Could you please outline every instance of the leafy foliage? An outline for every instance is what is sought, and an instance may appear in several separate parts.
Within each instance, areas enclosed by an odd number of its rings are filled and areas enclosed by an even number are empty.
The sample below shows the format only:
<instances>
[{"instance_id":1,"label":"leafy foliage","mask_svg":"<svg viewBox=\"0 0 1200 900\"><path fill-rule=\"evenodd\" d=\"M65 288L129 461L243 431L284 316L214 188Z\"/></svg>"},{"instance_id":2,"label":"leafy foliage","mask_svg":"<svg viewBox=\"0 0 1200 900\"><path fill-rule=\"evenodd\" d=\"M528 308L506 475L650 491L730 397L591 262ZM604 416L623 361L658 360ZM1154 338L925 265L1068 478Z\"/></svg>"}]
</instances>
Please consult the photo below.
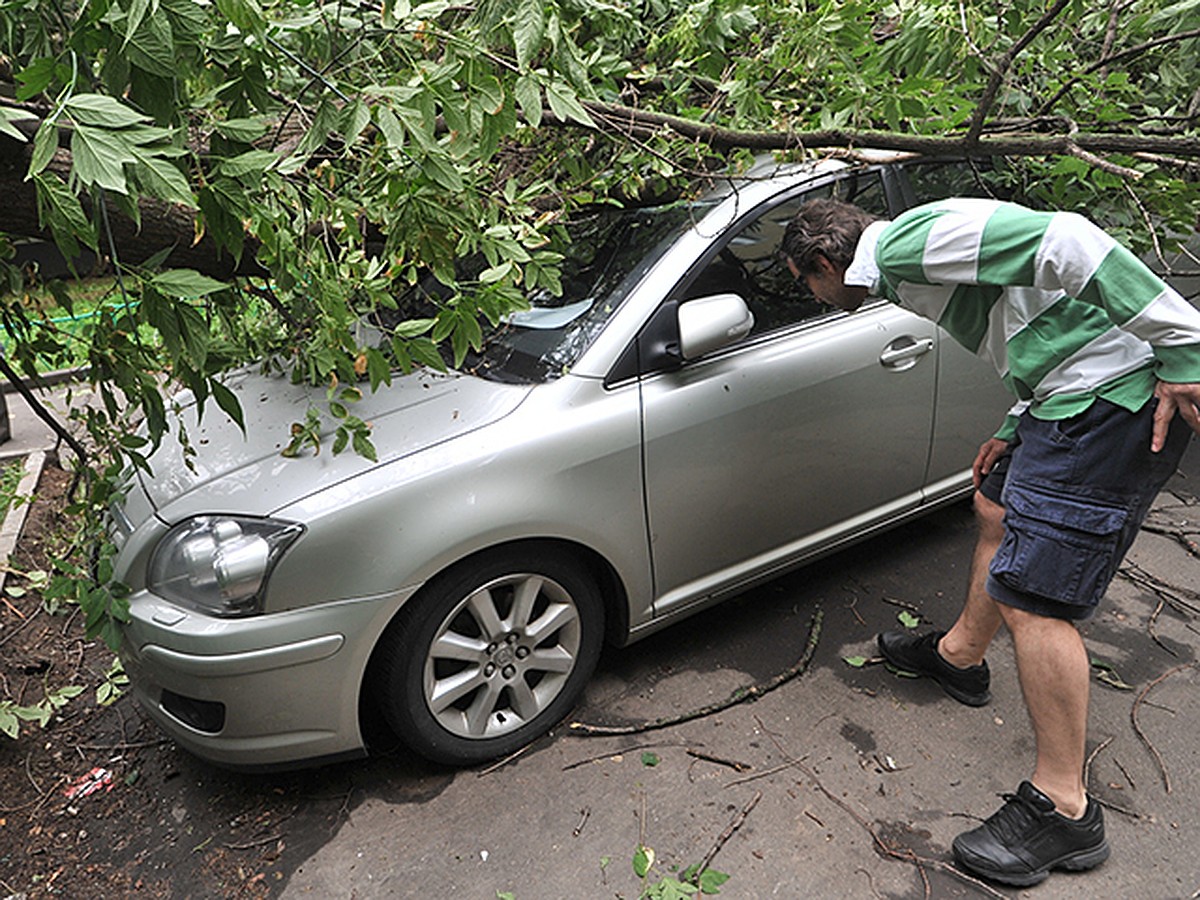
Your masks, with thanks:
<instances>
[{"instance_id":1,"label":"leafy foliage","mask_svg":"<svg viewBox=\"0 0 1200 900\"><path fill-rule=\"evenodd\" d=\"M288 453L352 450L371 457L370 425L352 414L354 391L388 384L394 371L457 365L536 287L557 291L564 222L580 206L687 192L701 174L747 162L758 138L827 130L826 143L861 144L860 132L908 140L966 134L1023 135L1040 152L1013 170L1029 197L1097 215L1142 249L1153 222L1167 240L1191 230L1200 201L1195 182L1200 7L1192 0L1140 0L1108 9L1079 3L1055 5L1053 25L1032 29L1048 8L1037 2L869 4L859 0L636 0L482 0L474 4L408 0L350 5L322 0L61 0L0 0L0 32L14 100L0 102L0 145L14 202L28 197L34 225L0 240L0 313L15 367L32 374L39 359L68 359L80 340L101 404L81 414L104 458L100 474L110 481L81 506L96 513L122 464L140 465L173 427L164 389L181 385L244 425L236 400L220 379L230 367L269 359L299 379L328 386L327 403L294 427ZM15 240L32 233L50 237L77 268L105 256L116 274L113 297L83 336L47 321L28 298L39 273L14 266ZM90 628L111 638L124 609L119 589L83 585L87 576L63 570L55 588L84 602ZM1101 160L1080 142L1099 133L1131 140ZM689 133L677 123L724 129L723 143ZM49 285L62 309L73 306L71 283ZM365 317L384 311L392 324L379 331L361 327ZM1169 141L1141 154L1136 140ZM1056 145L1035 142L1048 133L1064 136Z\"/></svg>"}]
</instances>

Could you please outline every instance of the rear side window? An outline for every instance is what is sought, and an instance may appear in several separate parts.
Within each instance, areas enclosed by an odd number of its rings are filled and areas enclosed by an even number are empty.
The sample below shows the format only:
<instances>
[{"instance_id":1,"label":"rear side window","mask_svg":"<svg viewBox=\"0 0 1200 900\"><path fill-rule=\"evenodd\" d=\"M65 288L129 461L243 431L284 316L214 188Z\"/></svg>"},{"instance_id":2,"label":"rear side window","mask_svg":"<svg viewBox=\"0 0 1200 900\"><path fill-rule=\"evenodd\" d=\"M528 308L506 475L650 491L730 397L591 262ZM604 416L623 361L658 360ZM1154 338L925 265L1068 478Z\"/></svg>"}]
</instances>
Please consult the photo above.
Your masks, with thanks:
<instances>
[{"instance_id":1,"label":"rear side window","mask_svg":"<svg viewBox=\"0 0 1200 900\"><path fill-rule=\"evenodd\" d=\"M913 205L955 197L986 198L1027 203L1020 189L1018 174L999 160L933 160L904 163L902 167L907 177L912 195L909 199Z\"/></svg>"}]
</instances>

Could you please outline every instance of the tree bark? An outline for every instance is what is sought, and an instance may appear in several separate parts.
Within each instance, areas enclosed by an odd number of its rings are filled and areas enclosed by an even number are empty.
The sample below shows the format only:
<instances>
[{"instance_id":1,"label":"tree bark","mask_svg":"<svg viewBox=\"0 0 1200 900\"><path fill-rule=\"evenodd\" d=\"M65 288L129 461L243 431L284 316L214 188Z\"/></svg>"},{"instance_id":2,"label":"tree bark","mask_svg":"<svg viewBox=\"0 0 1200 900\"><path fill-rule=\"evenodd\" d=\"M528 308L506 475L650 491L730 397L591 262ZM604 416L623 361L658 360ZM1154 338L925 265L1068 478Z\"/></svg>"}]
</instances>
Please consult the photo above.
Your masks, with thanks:
<instances>
[{"instance_id":1,"label":"tree bark","mask_svg":"<svg viewBox=\"0 0 1200 900\"><path fill-rule=\"evenodd\" d=\"M173 247L165 264L172 267L192 268L219 280L240 275L264 274L255 260L256 243L248 236L240 262L219 247L208 234L197 235L200 222L196 211L185 206L148 199L139 203L140 224L130 219L110 201L106 203L111 236L124 264L138 265L165 248ZM4 215L0 222L0 232L19 238L52 241L51 232L40 222L36 192L33 182L26 179L37 120L25 120L20 126L32 138L24 143L0 134L0 195L5 198ZM47 171L67 180L70 170L70 152L60 147L47 167ZM101 256L108 256L108 236L101 236L99 251ZM80 199L86 213L92 214L91 198L83 194Z\"/></svg>"}]
</instances>

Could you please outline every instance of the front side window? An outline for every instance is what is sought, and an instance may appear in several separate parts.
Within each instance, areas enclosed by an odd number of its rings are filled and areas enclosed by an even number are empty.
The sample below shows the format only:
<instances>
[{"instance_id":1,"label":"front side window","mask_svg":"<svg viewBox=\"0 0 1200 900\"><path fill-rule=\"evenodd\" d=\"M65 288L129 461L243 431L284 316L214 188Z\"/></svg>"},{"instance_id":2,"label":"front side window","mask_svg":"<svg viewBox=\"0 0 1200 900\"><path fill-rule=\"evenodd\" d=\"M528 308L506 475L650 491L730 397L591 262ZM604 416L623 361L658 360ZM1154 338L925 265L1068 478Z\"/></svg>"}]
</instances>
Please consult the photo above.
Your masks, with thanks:
<instances>
[{"instance_id":1,"label":"front side window","mask_svg":"<svg viewBox=\"0 0 1200 900\"><path fill-rule=\"evenodd\" d=\"M886 218L888 211L882 181L877 171L847 174L835 181L756 212L750 220L741 225L711 260L684 287L682 300L724 293L737 293L744 299L756 318L752 335L761 335L824 315L831 309L818 302L803 283L796 281L778 252L784 231L802 204L814 199L831 197L855 204L875 215Z\"/></svg>"}]
</instances>

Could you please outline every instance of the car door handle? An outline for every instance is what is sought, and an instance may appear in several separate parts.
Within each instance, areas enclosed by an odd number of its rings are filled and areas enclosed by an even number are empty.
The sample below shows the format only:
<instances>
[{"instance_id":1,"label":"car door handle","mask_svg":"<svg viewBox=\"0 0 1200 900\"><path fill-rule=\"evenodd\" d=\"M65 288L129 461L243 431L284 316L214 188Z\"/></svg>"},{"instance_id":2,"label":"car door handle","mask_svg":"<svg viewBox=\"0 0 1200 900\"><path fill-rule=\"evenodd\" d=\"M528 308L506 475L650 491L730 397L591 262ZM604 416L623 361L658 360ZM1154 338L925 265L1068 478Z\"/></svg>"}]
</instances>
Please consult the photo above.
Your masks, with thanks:
<instances>
[{"instance_id":1,"label":"car door handle","mask_svg":"<svg viewBox=\"0 0 1200 900\"><path fill-rule=\"evenodd\" d=\"M932 350L934 346L934 342L932 338L915 339L909 336L905 336L892 341L881 353L879 359L881 364L887 367L895 369L906 369L914 365L919 358Z\"/></svg>"}]
</instances>

